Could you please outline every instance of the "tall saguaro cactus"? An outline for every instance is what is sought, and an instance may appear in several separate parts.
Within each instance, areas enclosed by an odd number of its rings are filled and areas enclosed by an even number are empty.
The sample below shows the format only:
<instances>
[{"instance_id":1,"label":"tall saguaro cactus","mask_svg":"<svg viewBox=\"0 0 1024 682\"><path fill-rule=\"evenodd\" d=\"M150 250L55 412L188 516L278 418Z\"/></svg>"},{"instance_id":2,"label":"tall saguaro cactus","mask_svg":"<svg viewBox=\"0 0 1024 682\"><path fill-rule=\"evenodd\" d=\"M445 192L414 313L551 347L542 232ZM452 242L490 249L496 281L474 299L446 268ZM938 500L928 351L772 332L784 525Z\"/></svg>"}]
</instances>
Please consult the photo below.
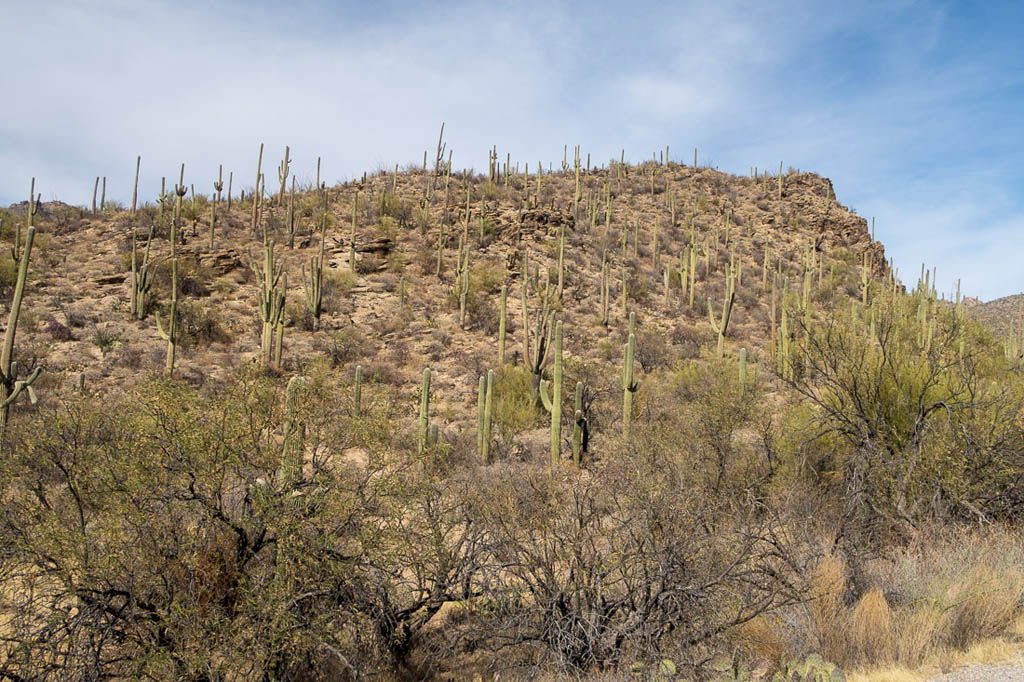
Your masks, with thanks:
<instances>
[{"instance_id":1,"label":"tall saguaro cactus","mask_svg":"<svg viewBox=\"0 0 1024 682\"><path fill-rule=\"evenodd\" d=\"M262 159L264 146L262 142L260 146L258 159L255 185L253 195L253 199L251 221L251 228L255 234L258 226L257 224L258 218L259 202L261 193L260 189L262 177Z\"/></svg>"},{"instance_id":2,"label":"tall saguaro cactus","mask_svg":"<svg viewBox=\"0 0 1024 682\"><path fill-rule=\"evenodd\" d=\"M290 147L286 146L285 155L283 161L279 164L278 173L280 184L280 188L278 196L278 206L283 205L287 180L290 174Z\"/></svg>"},{"instance_id":3,"label":"tall saguaro cactus","mask_svg":"<svg viewBox=\"0 0 1024 682\"><path fill-rule=\"evenodd\" d=\"M735 298L735 288L734 280L728 268L727 267L726 278L726 293L720 322L716 322L712 306L711 297L708 297L707 303L709 320L713 329L717 335L717 357L722 358L724 351L724 338L727 332L731 316L732 309Z\"/></svg>"},{"instance_id":4,"label":"tall saguaro cactus","mask_svg":"<svg viewBox=\"0 0 1024 682\"><path fill-rule=\"evenodd\" d=\"M545 290L541 307L537 312L536 326L533 332L533 341L531 345L528 305L528 288L527 263L524 258L522 285L523 346L524 358L529 367L532 376L531 385L531 402L535 404L543 369L551 340L553 312L551 308L549 288Z\"/></svg>"},{"instance_id":5,"label":"tall saguaro cactus","mask_svg":"<svg viewBox=\"0 0 1024 682\"><path fill-rule=\"evenodd\" d=\"M428 432L429 420L429 403L431 372L429 368L424 368L421 392L419 415L418 444L418 453L422 454L429 443L430 445Z\"/></svg>"},{"instance_id":6,"label":"tall saguaro cactus","mask_svg":"<svg viewBox=\"0 0 1024 682\"><path fill-rule=\"evenodd\" d=\"M356 274L356 251L355 247L356 235L356 227L358 204L358 189L354 195L353 204L351 226L351 235L349 253L350 269L352 274Z\"/></svg>"},{"instance_id":7,"label":"tall saguaro cactus","mask_svg":"<svg viewBox=\"0 0 1024 682\"><path fill-rule=\"evenodd\" d=\"M558 321L555 326L554 365L553 380L551 384L544 380L540 381L540 395L544 406L551 415L551 464L552 470L558 466L560 457L561 433L561 406L563 373L562 356L562 321ZM550 394L548 389L549 385L551 389Z\"/></svg>"},{"instance_id":8,"label":"tall saguaro cactus","mask_svg":"<svg viewBox=\"0 0 1024 682\"><path fill-rule=\"evenodd\" d=\"M479 379L478 412L477 434L478 438L478 451L482 464L490 464L490 449L492 414L492 398L494 375L494 370L488 370L486 377L481 375Z\"/></svg>"},{"instance_id":9,"label":"tall saguaro cactus","mask_svg":"<svg viewBox=\"0 0 1024 682\"><path fill-rule=\"evenodd\" d=\"M28 396L31 403L36 403L36 396L32 386L41 372L41 368L37 366L27 380L17 380L17 363L13 361L14 341L23 298L35 229L32 223L36 208L33 177L31 185L27 219L28 225L25 245L16 261L18 274L2 348L0 352L0 443L2 443L8 419L10 406L24 391Z\"/></svg>"},{"instance_id":10,"label":"tall saguaro cactus","mask_svg":"<svg viewBox=\"0 0 1024 682\"><path fill-rule=\"evenodd\" d=\"M357 364L354 375L354 408L353 413L356 418L361 417L361 395L362 373L362 366Z\"/></svg>"},{"instance_id":11,"label":"tall saguaro cactus","mask_svg":"<svg viewBox=\"0 0 1024 682\"><path fill-rule=\"evenodd\" d=\"M258 283L258 313L263 324L261 340L261 348L263 364L280 363L281 339L283 335L283 323L287 284L287 275L283 273L283 268L275 262L272 243L264 243L264 259L262 269L253 263L251 267L256 275ZM275 331L277 337L275 350Z\"/></svg>"},{"instance_id":12,"label":"tall saguaro cactus","mask_svg":"<svg viewBox=\"0 0 1024 682\"><path fill-rule=\"evenodd\" d=\"M508 289L507 284L503 284L501 291L498 342L498 361L499 367L503 367L505 360L505 346L507 323L507 297Z\"/></svg>"},{"instance_id":13,"label":"tall saguaro cactus","mask_svg":"<svg viewBox=\"0 0 1024 682\"><path fill-rule=\"evenodd\" d=\"M624 433L628 436L631 428L633 396L639 387L635 380L634 367L636 342L635 327L635 313L630 313L630 318L628 340L624 347L624 361L622 378L623 390L623 413Z\"/></svg>"},{"instance_id":14,"label":"tall saguaro cactus","mask_svg":"<svg viewBox=\"0 0 1024 682\"><path fill-rule=\"evenodd\" d=\"M582 455L586 452L589 438L589 424L583 412L583 381L578 381L576 385L574 407L573 448L573 461L576 466L580 466L582 459Z\"/></svg>"},{"instance_id":15,"label":"tall saguaro cactus","mask_svg":"<svg viewBox=\"0 0 1024 682\"><path fill-rule=\"evenodd\" d=\"M168 343L165 367L168 376L173 374L178 337L177 322L178 296L177 290L178 268L178 262L176 258L172 260L172 294L168 325L165 328L161 322L159 312L154 313L159 335Z\"/></svg>"},{"instance_id":16,"label":"tall saguaro cactus","mask_svg":"<svg viewBox=\"0 0 1024 682\"><path fill-rule=\"evenodd\" d=\"M137 319L142 320L145 316L145 298L152 285L152 280L150 270L150 250L155 227L151 227L149 233L142 263L138 264L137 247L137 238L136 229L132 230L131 274L130 279L130 313Z\"/></svg>"},{"instance_id":17,"label":"tall saguaro cactus","mask_svg":"<svg viewBox=\"0 0 1024 682\"><path fill-rule=\"evenodd\" d=\"M135 176L133 185L132 200L130 210L130 215L134 216L136 214L138 190L138 182L141 160L141 156L137 156L137 160L135 172Z\"/></svg>"},{"instance_id":18,"label":"tall saguaro cactus","mask_svg":"<svg viewBox=\"0 0 1024 682\"><path fill-rule=\"evenodd\" d=\"M322 310L322 292L325 240L326 242L327 214L325 209L323 221L319 252L317 256L311 257L309 265L309 273L307 278L305 265L302 266L303 283L307 308L314 317L314 329L319 329Z\"/></svg>"}]
</instances>

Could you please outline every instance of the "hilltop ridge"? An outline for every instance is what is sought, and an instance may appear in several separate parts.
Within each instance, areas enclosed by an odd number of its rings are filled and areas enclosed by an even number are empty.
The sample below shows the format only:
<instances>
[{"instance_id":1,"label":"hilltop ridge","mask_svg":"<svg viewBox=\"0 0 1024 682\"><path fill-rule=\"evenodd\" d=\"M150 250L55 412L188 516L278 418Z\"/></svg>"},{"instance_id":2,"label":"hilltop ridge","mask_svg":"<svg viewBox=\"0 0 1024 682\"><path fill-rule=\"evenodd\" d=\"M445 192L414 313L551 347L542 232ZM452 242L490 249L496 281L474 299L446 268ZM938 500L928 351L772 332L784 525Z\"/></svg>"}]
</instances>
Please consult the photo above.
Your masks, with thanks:
<instances>
[{"instance_id":1,"label":"hilltop ridge","mask_svg":"<svg viewBox=\"0 0 1024 682\"><path fill-rule=\"evenodd\" d=\"M184 196L179 241L182 341L174 371L184 379L199 383L224 377L236 367L259 360L260 342L255 271L264 228L288 279L283 365L286 371L297 371L317 356L349 371L357 360L378 380L413 388L421 368L430 366L451 401L472 403L477 375L495 363L500 287L508 284L508 344L513 362L522 362L521 264L525 256L534 270L529 306L536 307L543 276L557 280L559 235L565 229L564 296L555 308L566 329L568 355L615 365L624 327L621 288L625 272L628 311L637 313L641 332L665 338L663 361L697 357L714 342L706 300L722 305L726 270L737 276L735 305L725 347L732 356L744 346L757 364L769 345L770 293L775 285L796 288L810 262L816 263L816 297L824 302L835 293L856 297L865 262L873 279L889 276L883 244L872 240L866 221L837 202L830 180L811 173L788 172L782 177L738 177L707 168L650 162L580 170L578 201L574 168L541 175L492 167L490 176L416 170L378 174L327 189L324 313L318 326L304 304L302 272L319 247L323 193L315 190L269 194L262 201L254 231L252 194L220 200L211 248L209 241L210 196ZM166 351L151 314L138 321L128 314L131 229L135 227L140 260L148 228L154 225L152 309L167 315L169 302L168 236L174 196L166 197L163 208L147 201L134 216L115 205L95 213L58 202L40 204L36 218L38 231L18 348L25 366L44 366L43 395L70 390L81 382L98 393L130 385L137 376L160 371ZM454 291L459 240L468 235L471 273L464 324L459 326L459 293ZM697 248L693 296L679 286L680 263L692 245ZM602 258L607 256L611 303L607 326L601 320ZM10 240L27 204L6 210L3 235ZM350 259L353 210L357 194L354 269ZM289 202L294 209L293 230L289 232ZM443 226L440 272L437 242Z\"/></svg>"}]
</instances>

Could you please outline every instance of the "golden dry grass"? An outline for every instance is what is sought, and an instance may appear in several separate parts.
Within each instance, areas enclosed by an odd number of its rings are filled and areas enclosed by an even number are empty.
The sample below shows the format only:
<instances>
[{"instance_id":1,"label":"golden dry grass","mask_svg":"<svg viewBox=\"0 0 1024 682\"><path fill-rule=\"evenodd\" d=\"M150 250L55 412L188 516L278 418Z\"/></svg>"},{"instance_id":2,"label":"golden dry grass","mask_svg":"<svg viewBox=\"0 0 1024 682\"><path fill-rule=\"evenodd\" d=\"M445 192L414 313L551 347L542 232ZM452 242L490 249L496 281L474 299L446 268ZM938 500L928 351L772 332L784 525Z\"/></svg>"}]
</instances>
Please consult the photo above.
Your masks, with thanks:
<instances>
[{"instance_id":1,"label":"golden dry grass","mask_svg":"<svg viewBox=\"0 0 1024 682\"><path fill-rule=\"evenodd\" d=\"M855 600L851 599L849 569L839 555L824 555L810 579L812 599L803 613L759 618L743 627L737 635L751 655L779 663L815 650L847 671L850 682L918 682L962 664L1008 661L1024 654L1024 546L1019 530L996 528L950 531L921 538L918 543L868 568L869 586Z\"/></svg>"}]
</instances>

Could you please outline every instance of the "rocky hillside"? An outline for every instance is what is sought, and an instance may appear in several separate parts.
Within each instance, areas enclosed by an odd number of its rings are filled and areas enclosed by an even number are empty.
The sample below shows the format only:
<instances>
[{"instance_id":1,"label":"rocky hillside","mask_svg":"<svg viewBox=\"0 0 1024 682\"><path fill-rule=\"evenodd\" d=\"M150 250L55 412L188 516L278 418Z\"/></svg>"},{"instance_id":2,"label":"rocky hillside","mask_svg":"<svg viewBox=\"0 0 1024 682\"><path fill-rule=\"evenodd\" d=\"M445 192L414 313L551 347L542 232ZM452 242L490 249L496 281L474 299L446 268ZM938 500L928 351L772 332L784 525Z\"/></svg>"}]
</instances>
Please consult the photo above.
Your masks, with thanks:
<instances>
[{"instance_id":1,"label":"rocky hillside","mask_svg":"<svg viewBox=\"0 0 1024 682\"><path fill-rule=\"evenodd\" d=\"M211 197L188 194L182 198L178 238L179 336L173 373L191 383L216 382L247 363L261 363L261 320L256 312L265 233L286 281L282 366L268 371L303 372L312 362L325 362L348 381L359 363L366 380L412 395L426 366L432 368L444 428L458 430L475 419L477 377L497 365L500 298L503 284L508 286L506 363L524 363L524 321L533 337L545 306L564 325L564 353L613 384L620 375L628 312L635 312L641 371L715 353L717 344L708 309L710 301L718 325L722 316L728 278L734 278L735 302L724 338L724 354L734 356L746 348L748 361L768 374L773 290L800 291L806 278L815 301L826 306L859 294L863 276L884 277L888 272L882 244L872 241L865 221L837 202L830 180L811 173L741 177L706 168L648 162L638 166L622 165L542 174L494 165L489 176L415 170L366 176L360 182L281 195L268 186L255 212L252 194L221 198L210 230ZM118 206L95 212L59 203L41 204L35 217L37 232L15 354L22 370L44 367L36 388L43 402L83 387L101 396L124 388L149 373L165 372L166 348L153 314L167 321L171 308L170 227L176 198L171 189L162 204L147 202L134 215ZM143 262L151 226L151 286L143 319L134 318L130 309L132 233L136 234L137 262ZM323 311L318 322L308 307L304 287L320 248L325 225ZM25 202L3 212L2 237L12 243L25 219ZM469 274L463 314L458 256L463 239L468 243ZM15 274L9 258L3 277L8 302ZM522 307L524 263L528 281L526 319ZM559 272L560 238L564 233L563 270ZM185 175L185 183L210 184Z\"/></svg>"},{"instance_id":2,"label":"rocky hillside","mask_svg":"<svg viewBox=\"0 0 1024 682\"><path fill-rule=\"evenodd\" d=\"M1013 333L1019 333L1019 324L1024 306L1024 294L1017 294L970 306L968 310L970 315L989 328L1000 338L1004 338Z\"/></svg>"}]
</instances>

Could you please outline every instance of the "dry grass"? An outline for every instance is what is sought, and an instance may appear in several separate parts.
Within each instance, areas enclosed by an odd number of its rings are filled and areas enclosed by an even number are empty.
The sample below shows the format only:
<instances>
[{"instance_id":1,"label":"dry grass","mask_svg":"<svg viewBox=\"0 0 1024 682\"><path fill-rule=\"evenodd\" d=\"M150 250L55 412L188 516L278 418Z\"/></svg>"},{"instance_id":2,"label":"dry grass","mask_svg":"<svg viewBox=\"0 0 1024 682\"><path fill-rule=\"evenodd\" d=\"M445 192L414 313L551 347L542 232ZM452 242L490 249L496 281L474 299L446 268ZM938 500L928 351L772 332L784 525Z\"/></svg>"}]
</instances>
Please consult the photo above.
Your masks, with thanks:
<instances>
[{"instance_id":1,"label":"dry grass","mask_svg":"<svg viewBox=\"0 0 1024 682\"><path fill-rule=\"evenodd\" d=\"M813 599L802 611L771 618L762 618L744 627L740 636L752 655L779 662L815 651L849 671L850 682L917 682L958 665L1010 660L1024 653L1024 538L1019 530L995 527L983 529L956 530L925 534L911 546L867 566L867 587L859 596L852 595L847 565L836 555L823 556L810 580Z\"/></svg>"}]
</instances>

